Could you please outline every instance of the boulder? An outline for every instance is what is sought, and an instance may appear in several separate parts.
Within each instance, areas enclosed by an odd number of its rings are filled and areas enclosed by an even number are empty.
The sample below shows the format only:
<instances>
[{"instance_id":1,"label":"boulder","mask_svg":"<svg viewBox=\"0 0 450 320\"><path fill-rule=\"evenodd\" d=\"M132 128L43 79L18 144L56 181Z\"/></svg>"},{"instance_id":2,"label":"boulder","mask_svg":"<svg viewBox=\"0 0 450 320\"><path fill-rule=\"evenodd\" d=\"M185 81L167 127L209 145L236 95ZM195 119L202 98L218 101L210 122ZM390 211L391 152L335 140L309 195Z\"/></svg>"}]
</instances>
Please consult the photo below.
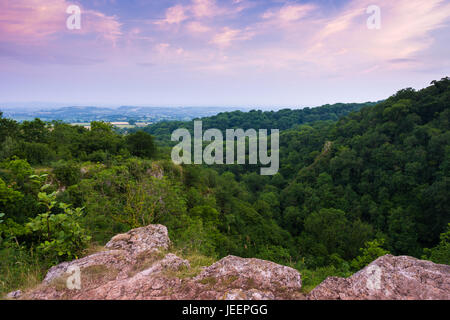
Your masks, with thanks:
<instances>
[{"instance_id":1,"label":"boulder","mask_svg":"<svg viewBox=\"0 0 450 320\"><path fill-rule=\"evenodd\" d=\"M59 280L65 276L70 268L77 267L83 275L83 270L100 266L108 269L110 274L115 274L117 279L123 279L128 277L129 273L157 259L157 253L168 249L170 245L170 241L167 228L161 225L150 225L148 226L131 230L127 233L117 235L108 242L105 247L107 250L90 255L81 259L62 263L51 268L47 273L44 279L43 283L48 285L57 280Z\"/></svg>"},{"instance_id":2,"label":"boulder","mask_svg":"<svg viewBox=\"0 0 450 320\"><path fill-rule=\"evenodd\" d=\"M193 280L198 281L202 281L206 279L213 278L220 282L226 282L235 279L233 283L237 286L244 288L256 288L261 290L265 290L273 292L282 291L293 292L301 290L301 275L297 270L268 261L250 258L247 259L234 256L228 256L206 268Z\"/></svg>"},{"instance_id":3,"label":"boulder","mask_svg":"<svg viewBox=\"0 0 450 320\"><path fill-rule=\"evenodd\" d=\"M149 299L218 300L222 299L233 300L292 299L303 298L301 292L301 276L296 270L267 261L256 259L246 259L233 256L229 256L202 270L192 272L189 262L171 253L166 253L171 245L166 227L159 225L150 225L143 228L134 229L124 234L120 234L112 238L105 247L106 251L99 252L80 259L59 264L49 270L41 286L24 295L23 299L63 299L104 300L113 299L122 300ZM73 267L79 270L81 288L70 288L66 283L70 284Z\"/></svg>"},{"instance_id":4,"label":"boulder","mask_svg":"<svg viewBox=\"0 0 450 320\"><path fill-rule=\"evenodd\" d=\"M96 253L80 259L69 262L64 262L51 268L47 273L43 281L46 284L50 284L54 281L64 276L68 271L70 267L78 267L81 271L89 267L96 266L104 266L115 269L119 271L127 270L131 259L127 256L127 252L123 250L112 250L110 251L104 251Z\"/></svg>"},{"instance_id":5,"label":"boulder","mask_svg":"<svg viewBox=\"0 0 450 320\"><path fill-rule=\"evenodd\" d=\"M144 252L156 251L162 249L166 250L169 249L170 241L167 228L162 225L150 225L145 227L134 229L124 234L115 235L105 246L108 249L124 250L135 256L136 256Z\"/></svg>"},{"instance_id":6,"label":"boulder","mask_svg":"<svg viewBox=\"0 0 450 320\"><path fill-rule=\"evenodd\" d=\"M348 278L329 277L317 287L308 294L308 299L313 300L442 300L440 299L450 300L450 266L446 265L435 264L429 261L420 260L411 257L387 255L379 258L352 276Z\"/></svg>"},{"instance_id":7,"label":"boulder","mask_svg":"<svg viewBox=\"0 0 450 320\"><path fill-rule=\"evenodd\" d=\"M119 279L102 284L92 289L81 292L73 297L74 299L93 300L133 300L156 299L170 294L181 282L176 279L172 279L164 274L171 271L174 272L190 267L189 262L180 258L173 254L167 254L162 260L156 261L148 268L134 275L124 279Z\"/></svg>"}]
</instances>

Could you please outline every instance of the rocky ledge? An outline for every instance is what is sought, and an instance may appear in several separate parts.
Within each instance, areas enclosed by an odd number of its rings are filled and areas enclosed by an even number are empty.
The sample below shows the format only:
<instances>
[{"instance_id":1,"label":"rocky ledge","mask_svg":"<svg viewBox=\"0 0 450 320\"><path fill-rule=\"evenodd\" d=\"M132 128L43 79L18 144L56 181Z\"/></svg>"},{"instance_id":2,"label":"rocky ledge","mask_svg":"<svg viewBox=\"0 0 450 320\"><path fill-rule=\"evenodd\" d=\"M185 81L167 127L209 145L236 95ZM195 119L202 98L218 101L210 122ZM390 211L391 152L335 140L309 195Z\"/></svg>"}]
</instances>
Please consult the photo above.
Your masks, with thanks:
<instances>
[{"instance_id":1,"label":"rocky ledge","mask_svg":"<svg viewBox=\"0 0 450 320\"><path fill-rule=\"evenodd\" d=\"M435 264L429 261L419 260L415 258L404 256L395 257L391 255L387 255L379 258L363 269L348 278L329 277L317 287L308 295L308 299L315 300L450 300L450 265L445 265Z\"/></svg>"},{"instance_id":2,"label":"rocky ledge","mask_svg":"<svg viewBox=\"0 0 450 320\"><path fill-rule=\"evenodd\" d=\"M450 299L450 266L436 264L407 257L394 257L389 255L380 258L348 279L331 277L326 280L306 296L300 292L302 283L300 273L294 269L267 261L256 259L246 259L233 256L226 257L208 267L193 271L188 261L169 252L170 241L166 227L159 225L148 225L116 236L105 246L105 250L71 262L66 262L51 268L40 286L26 293L17 292L8 296L12 299L60 299L103 300L111 299L130 300L138 299L191 300L213 300L312 299Z\"/></svg>"},{"instance_id":3,"label":"rocky ledge","mask_svg":"<svg viewBox=\"0 0 450 320\"><path fill-rule=\"evenodd\" d=\"M116 235L106 245L105 250L71 262L66 262L50 268L42 284L37 288L21 295L20 299L68 299L97 300L118 299L122 300L141 299L191 300L246 299L305 299L301 292L301 276L295 269L258 259L246 259L233 256L226 257L210 266L197 270L192 270L188 261L168 252L170 248L170 241L166 227L159 225L150 225L143 228L134 229L125 234ZM73 284L74 270L79 270L81 288L68 288L68 282ZM11 297L17 299L17 295Z\"/></svg>"}]
</instances>

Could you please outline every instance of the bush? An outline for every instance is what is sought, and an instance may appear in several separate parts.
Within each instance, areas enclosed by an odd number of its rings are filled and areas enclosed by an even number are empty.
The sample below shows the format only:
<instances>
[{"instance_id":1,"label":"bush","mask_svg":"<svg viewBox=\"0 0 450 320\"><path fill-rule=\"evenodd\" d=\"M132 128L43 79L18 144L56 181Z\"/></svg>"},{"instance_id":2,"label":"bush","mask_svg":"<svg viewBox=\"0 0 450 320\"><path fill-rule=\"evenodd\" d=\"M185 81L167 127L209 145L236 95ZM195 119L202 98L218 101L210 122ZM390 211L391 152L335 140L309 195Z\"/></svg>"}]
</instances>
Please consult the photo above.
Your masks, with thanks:
<instances>
[{"instance_id":1,"label":"bush","mask_svg":"<svg viewBox=\"0 0 450 320\"><path fill-rule=\"evenodd\" d=\"M425 254L422 259L432 260L434 263L445 264L450 265L450 222L447 227L447 231L439 236L441 240L437 246L431 249L424 249Z\"/></svg>"},{"instance_id":2,"label":"bush","mask_svg":"<svg viewBox=\"0 0 450 320\"><path fill-rule=\"evenodd\" d=\"M361 255L357 257L351 262L351 266L354 271L358 271L360 270L378 258L378 257L383 256L390 253L381 247L384 245L384 239L376 240L366 242L365 247L360 249Z\"/></svg>"},{"instance_id":3,"label":"bush","mask_svg":"<svg viewBox=\"0 0 450 320\"><path fill-rule=\"evenodd\" d=\"M71 260L78 257L82 250L86 248L91 238L87 233L85 229L81 227L80 222L83 212L82 208L71 209L69 205L63 203L59 203L59 209L62 209L63 213L56 214L52 214L52 211L57 208L56 193L48 194L42 192L38 194L40 202L48 209L45 213L39 215L26 224L26 228L35 236L39 239L37 247L37 252L43 256L44 258L52 263L56 263L65 260Z\"/></svg>"},{"instance_id":4,"label":"bush","mask_svg":"<svg viewBox=\"0 0 450 320\"><path fill-rule=\"evenodd\" d=\"M295 268L300 271L302 278L302 293L308 293L325 280L326 278L334 276L337 277L348 277L352 274L346 270L339 269L332 265L318 268L314 269L307 269L301 264Z\"/></svg>"},{"instance_id":5,"label":"bush","mask_svg":"<svg viewBox=\"0 0 450 320\"><path fill-rule=\"evenodd\" d=\"M32 143L26 142L22 142L21 148L19 152L22 157L27 159L30 163L34 165L47 163L52 160L54 160L56 155L54 151L50 148L48 144L43 143L31 142Z\"/></svg>"},{"instance_id":6,"label":"bush","mask_svg":"<svg viewBox=\"0 0 450 320\"><path fill-rule=\"evenodd\" d=\"M106 162L108 159L108 153L104 151L100 150L93 152L87 156L86 160L94 162Z\"/></svg>"},{"instance_id":7,"label":"bush","mask_svg":"<svg viewBox=\"0 0 450 320\"><path fill-rule=\"evenodd\" d=\"M126 141L127 147L132 155L139 157L144 157L149 158L153 157L156 153L156 147L153 136L143 131L139 131L137 132L126 136Z\"/></svg>"},{"instance_id":8,"label":"bush","mask_svg":"<svg viewBox=\"0 0 450 320\"><path fill-rule=\"evenodd\" d=\"M63 161L59 161L53 165L53 172L57 180L65 186L68 187L79 183L81 176L80 165L72 161L68 162Z\"/></svg>"}]
</instances>

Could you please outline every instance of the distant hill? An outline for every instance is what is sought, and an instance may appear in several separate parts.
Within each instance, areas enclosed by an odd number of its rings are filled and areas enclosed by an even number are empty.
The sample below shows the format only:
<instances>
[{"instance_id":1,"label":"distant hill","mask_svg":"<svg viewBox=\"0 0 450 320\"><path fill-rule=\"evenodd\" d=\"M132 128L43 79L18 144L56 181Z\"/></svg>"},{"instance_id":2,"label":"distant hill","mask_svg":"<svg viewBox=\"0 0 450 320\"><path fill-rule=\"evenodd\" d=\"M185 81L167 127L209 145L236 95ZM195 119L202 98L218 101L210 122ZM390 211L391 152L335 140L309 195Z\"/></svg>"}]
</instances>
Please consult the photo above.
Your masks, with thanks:
<instances>
[{"instance_id":1,"label":"distant hill","mask_svg":"<svg viewBox=\"0 0 450 320\"><path fill-rule=\"evenodd\" d=\"M0 106L0 110L4 111L4 116L19 121L31 120L38 118L44 121L49 121L58 120L69 123L79 123L95 121L105 121L109 122L126 121L130 120L147 122L157 122L165 120L170 121L190 120L194 118L201 117L212 116L224 111L247 110L244 108L208 107L147 107L125 106L117 108L113 108L89 106L72 106L54 109L49 108L40 110L31 110L25 107L5 108Z\"/></svg>"}]
</instances>

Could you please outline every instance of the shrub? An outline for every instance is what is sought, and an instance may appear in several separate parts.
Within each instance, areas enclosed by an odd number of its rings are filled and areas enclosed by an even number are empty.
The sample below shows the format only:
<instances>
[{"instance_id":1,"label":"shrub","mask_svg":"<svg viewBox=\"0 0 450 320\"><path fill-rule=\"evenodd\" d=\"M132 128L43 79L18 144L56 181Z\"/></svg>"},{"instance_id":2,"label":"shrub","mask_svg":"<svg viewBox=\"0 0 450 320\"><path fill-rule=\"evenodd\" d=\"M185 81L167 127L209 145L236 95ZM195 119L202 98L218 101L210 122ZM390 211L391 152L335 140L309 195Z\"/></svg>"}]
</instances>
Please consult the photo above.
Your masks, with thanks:
<instances>
[{"instance_id":1,"label":"shrub","mask_svg":"<svg viewBox=\"0 0 450 320\"><path fill-rule=\"evenodd\" d=\"M127 147L132 155L139 157L143 157L150 158L154 156L156 152L156 147L153 136L143 131L138 131L138 132L131 134L126 137L126 141Z\"/></svg>"},{"instance_id":2,"label":"shrub","mask_svg":"<svg viewBox=\"0 0 450 320\"><path fill-rule=\"evenodd\" d=\"M71 186L79 183L81 176L80 167L78 163L72 162L59 161L53 165L53 172L58 181L62 183L65 186Z\"/></svg>"},{"instance_id":3,"label":"shrub","mask_svg":"<svg viewBox=\"0 0 450 320\"><path fill-rule=\"evenodd\" d=\"M450 222L447 227L447 231L439 236L441 240L437 246L431 249L424 249L425 254L422 259L427 259L440 264L445 264L450 265Z\"/></svg>"},{"instance_id":4,"label":"shrub","mask_svg":"<svg viewBox=\"0 0 450 320\"><path fill-rule=\"evenodd\" d=\"M376 240L366 242L365 247L360 249L361 255L357 257L351 262L351 266L354 271L358 271L366 266L378 258L378 257L383 256L390 253L381 247L384 245L384 239Z\"/></svg>"},{"instance_id":5,"label":"shrub","mask_svg":"<svg viewBox=\"0 0 450 320\"><path fill-rule=\"evenodd\" d=\"M71 209L69 205L56 202L56 192L49 194L42 192L38 194L40 202L48 209L45 213L39 215L30 221L26 226L31 233L38 237L39 241L37 248L37 252L47 259L52 262L59 262L63 260L70 260L78 257L82 250L86 248L91 238L87 233L85 229L81 227L80 222L83 212L82 208ZM62 209L63 213L53 214L52 211L58 207Z\"/></svg>"}]
</instances>

